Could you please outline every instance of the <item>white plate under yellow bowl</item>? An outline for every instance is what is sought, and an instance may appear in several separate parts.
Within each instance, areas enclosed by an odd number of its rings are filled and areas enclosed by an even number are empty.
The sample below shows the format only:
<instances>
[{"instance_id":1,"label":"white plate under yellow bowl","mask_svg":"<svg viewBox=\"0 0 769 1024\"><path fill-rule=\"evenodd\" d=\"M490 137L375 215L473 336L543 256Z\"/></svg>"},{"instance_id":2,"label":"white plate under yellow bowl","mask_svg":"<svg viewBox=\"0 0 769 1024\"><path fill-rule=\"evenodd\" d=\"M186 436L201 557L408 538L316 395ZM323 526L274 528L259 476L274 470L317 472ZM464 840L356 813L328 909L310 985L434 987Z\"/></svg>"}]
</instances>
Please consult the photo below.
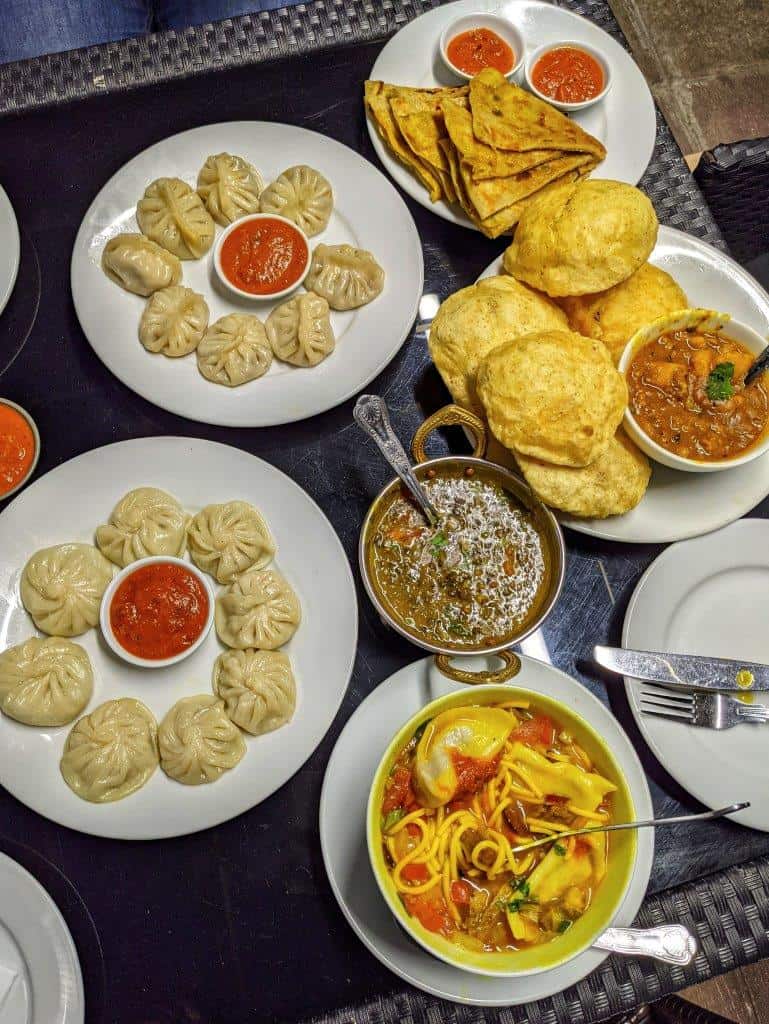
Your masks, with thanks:
<instances>
[{"instance_id":1,"label":"white plate under yellow bowl","mask_svg":"<svg viewBox=\"0 0 769 1024\"><path fill-rule=\"evenodd\" d=\"M511 21L523 35L528 53L545 44L563 41L582 42L598 48L612 66L612 88L600 103L571 115L574 121L601 141L607 149L607 158L592 172L595 177L615 179L635 185L641 178L652 156L656 137L656 118L653 98L644 76L628 52L615 40L591 21L562 7L536 0L458 0L429 11L404 26L383 48L369 74L368 78L402 86L429 87L467 84L446 68L439 53L439 41L444 28L461 15L477 12L498 14ZM473 224L459 206L441 201L432 204L424 185L386 148L369 117L368 130L373 145L384 167L401 188L420 204L444 219L474 229Z\"/></svg>"},{"instance_id":2,"label":"white plate under yellow bowl","mask_svg":"<svg viewBox=\"0 0 769 1024\"><path fill-rule=\"evenodd\" d=\"M769 520L747 518L707 536L671 545L653 562L637 584L625 615L622 645L636 649L700 655L769 663L769 632L766 627L766 610L769 593ZM722 731L699 728L640 713L639 694L650 685L627 679L626 689L631 709L640 730L658 760L678 783L709 808L715 808L742 801L751 801L751 806L730 819L769 832L769 791L766 784L766 759L769 746L769 725L742 725ZM769 693L757 693L748 698L757 703L769 704Z\"/></svg>"},{"instance_id":3,"label":"white plate under yellow bowl","mask_svg":"<svg viewBox=\"0 0 769 1024\"><path fill-rule=\"evenodd\" d=\"M300 487L273 466L239 449L199 439L158 437L121 442L94 450L59 466L26 488L0 515L0 630L3 649L37 633L19 598L19 581L26 559L39 548L69 541L92 543L95 530L126 491L144 484L166 489L193 515L207 504L242 498L260 508L276 541L275 565L297 592L302 608L301 626L283 650L290 656L297 683L297 709L290 723L264 736L245 736L247 751L240 763L213 784L189 787L173 781L158 768L143 788L115 803L92 804L78 798L63 781L58 765L69 728L30 728L0 714L0 783L20 801L51 820L86 833L122 839L155 839L191 833L221 823L255 806L286 782L312 754L333 720L348 685L357 643L357 603L349 562L333 528L319 508ZM143 701L159 721L178 699L195 694L212 694L212 664L224 648L212 629L202 646L180 663L155 670L130 666L111 651L96 628L74 639L88 650L95 673L94 693L85 713L107 700L128 696Z\"/></svg>"},{"instance_id":4,"label":"white plate under yellow bowl","mask_svg":"<svg viewBox=\"0 0 769 1024\"><path fill-rule=\"evenodd\" d=\"M71 277L73 300L81 326L96 354L125 385L161 408L200 422L237 427L261 427L296 421L315 415L345 401L372 380L392 360L411 330L423 288L423 257L419 236L406 205L386 177L366 159L332 138L291 125L253 120L206 125L166 138L138 154L113 175L94 199L81 224L72 250ZM194 188L198 172L208 156L224 151L243 156L258 168L267 184L293 164L309 164L327 177L334 191L334 209L327 229L310 240L311 245L345 243L371 251L386 273L384 290L374 301L356 310L331 313L337 343L335 351L316 368L298 368L275 360L265 376L234 388L214 384L200 375L194 354L176 360L147 352L138 340L138 325L146 300L123 290L106 277L99 264L106 241L122 232L138 232L134 210L148 183L161 176L180 177ZM221 287L212 264L216 242L201 260L182 260L183 284L204 295L210 310L210 322L230 313L253 313L263 320L278 302L244 300ZM224 230L217 225L216 238Z\"/></svg>"},{"instance_id":5,"label":"white plate under yellow bowl","mask_svg":"<svg viewBox=\"0 0 769 1024\"><path fill-rule=\"evenodd\" d=\"M769 493L769 457L769 453L745 465L713 474L702 474L677 471L652 462L652 476L647 492L637 507L624 515L600 519L584 519L558 514L560 523L578 532L609 540L636 543L664 543L701 535L720 528L748 513ZM730 313L733 318L750 326L764 337L769 336L769 295L755 279L724 253L690 235L662 225L649 262L670 274L685 292L692 307L700 306ZM501 257L488 266L480 278L503 273Z\"/></svg>"},{"instance_id":6,"label":"white plate under yellow bowl","mask_svg":"<svg viewBox=\"0 0 769 1024\"><path fill-rule=\"evenodd\" d=\"M384 752L402 725L430 701L463 687L439 673L430 657L408 665L378 685L353 714L339 737L328 764L320 802L320 837L324 863L332 890L349 924L372 954L403 980L439 998L479 1006L515 1005L544 998L571 986L600 965L608 954L593 948L546 973L513 978L496 978L464 972L426 952L400 927L380 893L370 865L366 840L366 811L371 783ZM639 819L654 816L646 776L630 741L610 711L581 684L551 665L522 655L522 669L512 683L566 703L605 739L627 781ZM654 843L652 830L639 830L636 868L614 925L630 926L643 901L651 870ZM464 658L472 669L492 667L493 658ZM471 703L472 687L464 687Z\"/></svg>"}]
</instances>

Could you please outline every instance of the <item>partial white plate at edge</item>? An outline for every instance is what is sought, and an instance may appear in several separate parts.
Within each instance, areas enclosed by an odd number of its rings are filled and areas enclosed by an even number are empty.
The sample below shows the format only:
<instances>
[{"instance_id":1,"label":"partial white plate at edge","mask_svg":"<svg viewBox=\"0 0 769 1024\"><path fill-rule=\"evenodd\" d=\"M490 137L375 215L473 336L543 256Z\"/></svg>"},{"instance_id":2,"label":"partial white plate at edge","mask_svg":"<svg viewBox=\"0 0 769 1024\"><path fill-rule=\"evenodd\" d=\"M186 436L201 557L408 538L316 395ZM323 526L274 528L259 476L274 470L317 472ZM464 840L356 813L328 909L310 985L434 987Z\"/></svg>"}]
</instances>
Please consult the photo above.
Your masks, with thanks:
<instances>
[{"instance_id":1,"label":"partial white plate at edge","mask_svg":"<svg viewBox=\"0 0 769 1024\"><path fill-rule=\"evenodd\" d=\"M320 801L320 839L325 868L335 896L349 924L371 953L403 980L439 998L477 1006L515 1005L547 997L568 987L599 966L608 954L592 948L560 968L541 974L514 979L498 979L462 972L430 955L408 937L395 920L380 893L370 867L366 843L365 816L370 785L383 751L404 722L432 699L462 687L439 674L430 657L408 665L378 685L354 712L340 735L328 763ZM510 684L527 688L569 703L573 710L587 720L609 744L628 781L639 819L654 816L645 773L629 740L609 710L582 685L549 664L522 655L522 671ZM654 843L652 830L638 831L638 862L625 898L614 924L631 925L642 903L650 877ZM472 658L473 667L488 667L493 659ZM468 700L472 700L472 688L467 688Z\"/></svg>"},{"instance_id":2,"label":"partial white plate at edge","mask_svg":"<svg viewBox=\"0 0 769 1024\"><path fill-rule=\"evenodd\" d=\"M649 488L637 507L624 515L605 519L582 520L559 513L561 523L578 532L603 539L634 543L664 543L700 535L720 528L746 514L769 494L769 459L768 455L741 467L710 474L683 473L652 463L653 473ZM701 240L661 224L656 246L648 261L671 274L687 295L691 306L702 306L726 312L751 326L764 336L769 335L769 296L759 283L728 256ZM488 266L479 279L503 272L501 257Z\"/></svg>"},{"instance_id":3,"label":"partial white plate at edge","mask_svg":"<svg viewBox=\"0 0 769 1024\"><path fill-rule=\"evenodd\" d=\"M10 200L4 189L0 185L0 313L2 312L11 296L15 284L20 262L20 240L17 220Z\"/></svg>"}]
</instances>

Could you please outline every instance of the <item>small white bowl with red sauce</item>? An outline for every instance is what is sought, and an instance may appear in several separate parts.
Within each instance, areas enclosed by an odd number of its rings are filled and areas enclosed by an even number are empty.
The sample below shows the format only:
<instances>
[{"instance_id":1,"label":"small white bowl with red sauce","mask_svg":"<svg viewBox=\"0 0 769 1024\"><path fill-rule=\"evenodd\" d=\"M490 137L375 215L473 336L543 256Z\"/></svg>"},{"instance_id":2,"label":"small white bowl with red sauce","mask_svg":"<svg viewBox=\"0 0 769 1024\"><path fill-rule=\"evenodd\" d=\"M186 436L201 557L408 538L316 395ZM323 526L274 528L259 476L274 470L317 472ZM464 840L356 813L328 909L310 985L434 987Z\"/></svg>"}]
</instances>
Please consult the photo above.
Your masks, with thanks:
<instances>
[{"instance_id":1,"label":"small white bowl with red sauce","mask_svg":"<svg viewBox=\"0 0 769 1024\"><path fill-rule=\"evenodd\" d=\"M252 300L273 300L288 295L301 285L310 270L312 253L308 237L298 226L286 218L272 214L251 214L235 221L224 230L214 249L214 267L219 280L229 290L241 297Z\"/></svg>"},{"instance_id":2,"label":"small white bowl with red sauce","mask_svg":"<svg viewBox=\"0 0 769 1024\"><path fill-rule=\"evenodd\" d=\"M30 414L22 407L9 399L1 398L0 403L0 501L9 498L25 485L34 472L38 462L41 448L40 436L36 425Z\"/></svg>"},{"instance_id":3,"label":"small white bowl with red sauce","mask_svg":"<svg viewBox=\"0 0 769 1024\"><path fill-rule=\"evenodd\" d=\"M611 67L605 55L597 48L587 43L567 40L543 45L532 52L526 61L525 70L526 85L534 94L560 111L568 113L585 109L602 101L611 88Z\"/></svg>"},{"instance_id":4,"label":"small white bowl with red sauce","mask_svg":"<svg viewBox=\"0 0 769 1024\"><path fill-rule=\"evenodd\" d=\"M105 640L114 653L130 664L145 668L161 668L176 664L190 655L201 646L211 629L214 617L215 595L205 575L196 567L180 558L160 555L144 558L131 563L117 574L104 593L100 610L100 625Z\"/></svg>"},{"instance_id":5,"label":"small white bowl with red sauce","mask_svg":"<svg viewBox=\"0 0 769 1024\"><path fill-rule=\"evenodd\" d=\"M484 67L494 67L509 79L522 82L525 47L523 36L511 21L498 15L479 12L462 16L450 22L441 34L439 46L441 56L447 68L456 76L469 82Z\"/></svg>"}]
</instances>

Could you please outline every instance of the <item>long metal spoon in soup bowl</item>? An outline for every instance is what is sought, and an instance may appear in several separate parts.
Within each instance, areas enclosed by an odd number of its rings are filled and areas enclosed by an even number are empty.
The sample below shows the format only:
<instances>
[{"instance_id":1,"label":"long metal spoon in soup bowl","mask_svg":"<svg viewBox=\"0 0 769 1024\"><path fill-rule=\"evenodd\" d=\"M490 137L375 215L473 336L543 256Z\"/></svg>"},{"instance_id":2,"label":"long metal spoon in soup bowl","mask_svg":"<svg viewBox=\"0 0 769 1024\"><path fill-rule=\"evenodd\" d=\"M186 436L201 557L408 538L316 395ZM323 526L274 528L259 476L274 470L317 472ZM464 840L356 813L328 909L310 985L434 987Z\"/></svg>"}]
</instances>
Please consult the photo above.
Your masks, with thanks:
<instances>
[{"instance_id":1,"label":"long metal spoon in soup bowl","mask_svg":"<svg viewBox=\"0 0 769 1024\"><path fill-rule=\"evenodd\" d=\"M520 660L510 648L538 629L554 607L563 583L565 560L563 534L555 518L516 474L484 459L487 441L486 426L477 416L455 405L446 406L428 418L416 431L411 445L416 465L411 464L391 425L384 399L364 394L355 405L354 419L373 440L397 475L374 500L362 525L359 546L359 563L366 592L383 620L411 642L435 654L439 671L456 682L473 683L505 682L520 671ZM449 425L463 425L475 441L473 456L426 457L425 443L432 430ZM452 656L494 655L504 662L500 670L470 671L452 662ZM405 539L388 564L385 559L392 535L401 530ZM390 529L396 513L409 519L408 527ZM417 507L404 496L403 484L413 497ZM487 630L483 615L495 627ZM441 508L437 495L450 505Z\"/></svg>"}]
</instances>

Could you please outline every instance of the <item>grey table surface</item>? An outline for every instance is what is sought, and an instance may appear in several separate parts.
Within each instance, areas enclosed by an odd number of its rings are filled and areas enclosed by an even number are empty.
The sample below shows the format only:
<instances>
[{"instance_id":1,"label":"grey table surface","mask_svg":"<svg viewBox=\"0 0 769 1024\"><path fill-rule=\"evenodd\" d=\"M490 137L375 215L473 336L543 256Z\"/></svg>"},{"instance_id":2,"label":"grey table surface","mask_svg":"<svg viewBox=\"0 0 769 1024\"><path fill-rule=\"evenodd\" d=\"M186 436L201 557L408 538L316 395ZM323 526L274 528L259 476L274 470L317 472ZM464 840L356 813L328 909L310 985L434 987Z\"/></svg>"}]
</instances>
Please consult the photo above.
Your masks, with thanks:
<instances>
[{"instance_id":1,"label":"grey table surface","mask_svg":"<svg viewBox=\"0 0 769 1024\"><path fill-rule=\"evenodd\" d=\"M97 360L79 329L69 295L68 262L78 223L97 189L130 156L172 132L218 120L252 118L292 122L331 135L376 162L365 127L360 88L386 36L432 4L431 0L318 3L0 68L0 178L12 198L22 229L22 264L17 287L0 325L0 388L35 415L45 440L40 473L85 450L127 437L174 433L225 441L265 457L303 485L333 522L353 564L360 519L387 475L378 456L352 426L350 402L308 422L256 432L208 427L166 414L128 391ZM275 796L248 814L199 837L139 846L94 840L51 825L0 791L0 832L53 860L77 889L94 920L106 963L109 1018L115 1022L285 1020L491 1020L496 1015L439 1003L405 988L367 954L346 925L330 894L318 852L317 799L327 758L345 720L375 685L421 653L385 629L359 587L361 622L359 652L348 694L333 727L305 768ZM613 958L576 988L538 1004L500 1012L499 1020L522 1022L594 1021L768 952L769 836L723 822L702 829L660 832L644 923L679 916L698 932L703 951L687 971ZM605 700L628 731L644 761L659 815L695 809L695 804L658 765L637 734L621 690L606 685L584 661L595 642L618 642L625 606L641 573L661 548L610 544L568 532L568 576L562 599L542 632L551 660ZM658 115L656 150L640 186L651 196L661 221L722 247L717 229L662 118ZM424 247L427 289L445 295L471 282L503 247L444 221L407 199ZM447 397L420 338L412 336L371 388L384 395L403 439ZM620 39L619 30L604 0L564 0L562 6L585 14ZM314 938L319 960L302 967L302 984L295 983L301 945L283 923L293 918ZM102 962L98 942L81 951L84 960ZM752 514L767 515L766 501Z\"/></svg>"}]
</instances>

